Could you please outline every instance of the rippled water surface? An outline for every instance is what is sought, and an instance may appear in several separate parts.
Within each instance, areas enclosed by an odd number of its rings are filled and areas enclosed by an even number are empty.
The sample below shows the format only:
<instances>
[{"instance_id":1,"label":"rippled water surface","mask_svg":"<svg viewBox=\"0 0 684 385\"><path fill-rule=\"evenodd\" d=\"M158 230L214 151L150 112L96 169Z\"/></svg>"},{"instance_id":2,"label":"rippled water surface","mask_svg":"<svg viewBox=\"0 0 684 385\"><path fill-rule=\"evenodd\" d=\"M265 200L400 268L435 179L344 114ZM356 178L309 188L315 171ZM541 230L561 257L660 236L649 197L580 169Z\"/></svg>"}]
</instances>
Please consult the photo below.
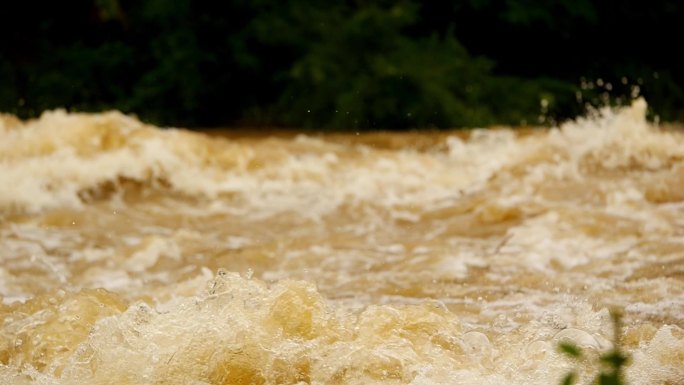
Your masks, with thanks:
<instances>
[{"instance_id":1,"label":"rippled water surface","mask_svg":"<svg viewBox=\"0 0 684 385\"><path fill-rule=\"evenodd\" d=\"M517 132L504 129L463 133L385 134L260 137L212 135L154 128L117 113L91 115L50 112L35 121L22 122L5 115L0 121L0 384L554 384L575 365L556 351L558 341L573 340L594 357L612 347L611 306L625 309L622 344L632 356L626 379L632 384L684 384L684 132L653 127L644 119L646 104L638 100L633 106L545 131ZM579 364L588 379L596 370L590 360Z\"/></svg>"}]
</instances>

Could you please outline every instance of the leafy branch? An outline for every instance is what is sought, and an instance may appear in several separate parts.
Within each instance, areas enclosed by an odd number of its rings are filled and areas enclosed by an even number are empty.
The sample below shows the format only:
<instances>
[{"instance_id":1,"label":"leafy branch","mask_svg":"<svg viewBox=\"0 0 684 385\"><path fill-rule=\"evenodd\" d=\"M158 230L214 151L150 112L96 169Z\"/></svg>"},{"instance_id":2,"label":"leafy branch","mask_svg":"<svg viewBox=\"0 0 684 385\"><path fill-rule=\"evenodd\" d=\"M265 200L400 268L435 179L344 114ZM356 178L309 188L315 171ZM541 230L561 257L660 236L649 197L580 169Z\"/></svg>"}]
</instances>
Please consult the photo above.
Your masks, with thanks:
<instances>
[{"instance_id":1,"label":"leafy branch","mask_svg":"<svg viewBox=\"0 0 684 385\"><path fill-rule=\"evenodd\" d=\"M609 351L599 356L601 370L591 383L599 385L626 385L624 378L624 368L629 362L629 356L620 348L621 321L622 315L621 311L615 309L610 312L614 327L614 347ZM558 349L567 356L577 361L584 358L584 354L581 348L570 342L561 342ZM578 378L578 374L575 369L565 375L561 381L561 385L574 385Z\"/></svg>"}]
</instances>

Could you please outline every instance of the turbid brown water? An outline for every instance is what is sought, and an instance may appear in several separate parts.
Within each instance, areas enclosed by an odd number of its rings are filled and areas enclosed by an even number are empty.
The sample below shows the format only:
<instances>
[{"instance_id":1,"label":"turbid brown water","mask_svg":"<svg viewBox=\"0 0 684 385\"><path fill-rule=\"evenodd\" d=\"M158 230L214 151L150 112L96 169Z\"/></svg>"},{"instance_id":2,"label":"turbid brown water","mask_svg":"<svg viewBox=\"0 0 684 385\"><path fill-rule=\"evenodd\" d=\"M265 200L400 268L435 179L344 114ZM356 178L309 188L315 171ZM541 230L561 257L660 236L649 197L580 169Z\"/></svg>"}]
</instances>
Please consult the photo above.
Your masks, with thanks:
<instances>
[{"instance_id":1,"label":"turbid brown water","mask_svg":"<svg viewBox=\"0 0 684 385\"><path fill-rule=\"evenodd\" d=\"M624 309L623 345L632 357L626 373L629 384L684 384L684 133L652 126L644 119L645 103L638 100L632 107L573 122L551 130L519 132L508 130L400 134L243 136L158 129L117 113L87 115L49 112L36 121L22 122L6 115L0 121L0 384L554 384L575 365L556 350L559 341L572 340L583 347L590 357L579 365L586 381L597 372L592 359L612 347L611 306Z\"/></svg>"}]
</instances>

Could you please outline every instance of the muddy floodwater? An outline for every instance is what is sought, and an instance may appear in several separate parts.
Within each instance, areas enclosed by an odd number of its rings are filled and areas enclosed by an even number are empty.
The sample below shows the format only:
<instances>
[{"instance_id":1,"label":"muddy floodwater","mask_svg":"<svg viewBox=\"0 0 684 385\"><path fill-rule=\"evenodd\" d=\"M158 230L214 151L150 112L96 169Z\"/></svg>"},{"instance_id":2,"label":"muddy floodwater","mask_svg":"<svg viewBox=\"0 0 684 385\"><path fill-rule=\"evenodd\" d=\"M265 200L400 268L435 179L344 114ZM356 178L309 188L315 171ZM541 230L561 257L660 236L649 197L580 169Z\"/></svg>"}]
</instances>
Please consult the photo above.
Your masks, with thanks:
<instances>
[{"instance_id":1,"label":"muddy floodwater","mask_svg":"<svg viewBox=\"0 0 684 385\"><path fill-rule=\"evenodd\" d=\"M120 113L74 114L54 110L25 123L7 115L0 117L0 384L556 384L575 367L586 382L598 372L594 359L614 346L610 308L624 310L621 344L632 358L626 372L628 384L684 384L684 132L647 123L645 102L639 99L629 108L610 110L548 130L517 131L504 129L457 132L312 135L223 135L153 127ZM574 363L557 351L560 341L573 341L584 349L588 359Z\"/></svg>"}]
</instances>

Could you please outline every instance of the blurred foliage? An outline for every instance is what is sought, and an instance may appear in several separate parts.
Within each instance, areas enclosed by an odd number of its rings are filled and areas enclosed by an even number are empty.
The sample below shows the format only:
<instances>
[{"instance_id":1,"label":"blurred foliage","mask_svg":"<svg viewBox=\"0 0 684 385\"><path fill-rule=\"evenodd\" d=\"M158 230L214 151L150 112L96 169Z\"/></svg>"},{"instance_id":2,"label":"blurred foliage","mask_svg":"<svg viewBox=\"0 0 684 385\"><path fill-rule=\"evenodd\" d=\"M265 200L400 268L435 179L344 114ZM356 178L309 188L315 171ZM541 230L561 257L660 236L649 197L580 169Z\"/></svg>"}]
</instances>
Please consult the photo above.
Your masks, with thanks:
<instances>
[{"instance_id":1,"label":"blurred foliage","mask_svg":"<svg viewBox=\"0 0 684 385\"><path fill-rule=\"evenodd\" d=\"M314 0L231 0L226 2L143 0L76 0L64 3L27 1L16 4L13 17L0 24L5 43L0 53L0 109L26 117L35 116L46 109L65 107L71 110L97 111L117 108L158 124L190 126L265 125L344 129L485 126L495 124L535 124L552 122L581 114L586 104L627 103L634 92L645 95L654 110L665 120L684 118L684 96L681 63L674 59L674 49L658 51L648 42L674 32L684 9L678 2L570 0L551 2L527 0L469 0L450 2L358 0L331 3Z\"/></svg>"},{"instance_id":2,"label":"blurred foliage","mask_svg":"<svg viewBox=\"0 0 684 385\"><path fill-rule=\"evenodd\" d=\"M620 344L621 330L622 310L618 309L612 309L611 314L614 334L613 339L613 348L597 357L594 357L594 364L599 367L598 373L593 375L593 379L590 384L601 385L625 385L625 371L626 367L630 362L630 357L622 348ZM558 346L561 353L574 360L585 364L592 359L588 358L580 347L571 342L563 341ZM561 385L571 385L575 384L579 376L577 371L571 371L565 375L561 381Z\"/></svg>"}]
</instances>

